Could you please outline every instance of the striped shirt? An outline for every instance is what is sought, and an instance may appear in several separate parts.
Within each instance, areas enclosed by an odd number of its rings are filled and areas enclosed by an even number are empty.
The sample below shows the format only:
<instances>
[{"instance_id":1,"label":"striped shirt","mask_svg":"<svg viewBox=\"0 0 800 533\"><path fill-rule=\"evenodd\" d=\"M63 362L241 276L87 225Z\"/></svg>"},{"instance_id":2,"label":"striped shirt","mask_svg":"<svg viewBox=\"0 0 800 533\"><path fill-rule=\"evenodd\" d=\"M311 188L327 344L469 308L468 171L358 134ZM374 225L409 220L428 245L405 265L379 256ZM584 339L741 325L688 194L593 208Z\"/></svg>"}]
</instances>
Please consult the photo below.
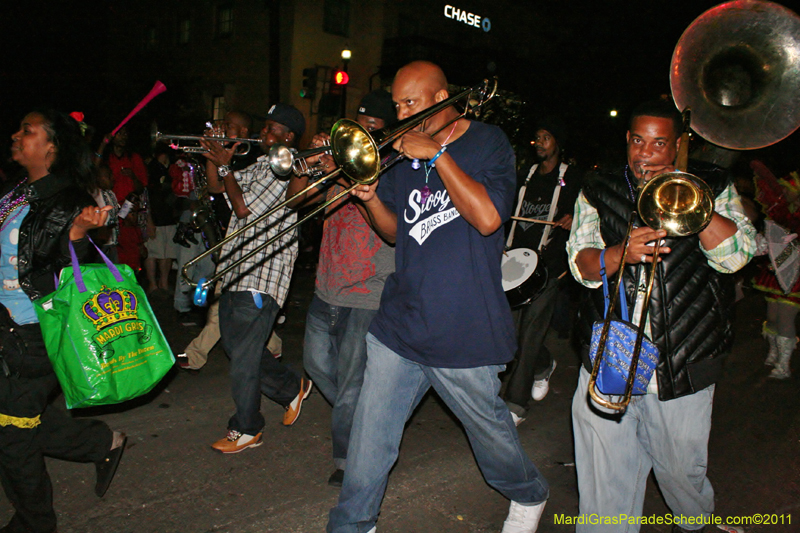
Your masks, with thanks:
<instances>
[{"instance_id":1,"label":"striped shirt","mask_svg":"<svg viewBox=\"0 0 800 533\"><path fill-rule=\"evenodd\" d=\"M249 259L238 265L222 278L222 291L247 291L264 293L273 297L281 307L285 302L298 249L296 227ZM233 174L242 190L244 202L252 214L240 220L233 212L228 228L229 235L241 228L284 201L289 182L276 179L269 167L266 156L261 156L254 164ZM222 249L218 270L225 268L293 224L297 218L296 212L284 206L268 218L224 245Z\"/></svg>"}]
</instances>

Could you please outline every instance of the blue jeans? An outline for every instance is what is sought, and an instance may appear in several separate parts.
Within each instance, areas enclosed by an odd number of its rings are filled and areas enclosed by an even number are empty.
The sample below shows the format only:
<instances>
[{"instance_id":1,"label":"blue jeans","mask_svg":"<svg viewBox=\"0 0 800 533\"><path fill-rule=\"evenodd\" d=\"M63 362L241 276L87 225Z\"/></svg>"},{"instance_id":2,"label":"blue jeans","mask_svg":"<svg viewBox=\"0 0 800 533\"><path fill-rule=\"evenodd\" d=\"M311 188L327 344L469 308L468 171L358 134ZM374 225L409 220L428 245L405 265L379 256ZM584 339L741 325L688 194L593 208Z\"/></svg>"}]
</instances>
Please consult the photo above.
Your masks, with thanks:
<instances>
[{"instance_id":1,"label":"blue jeans","mask_svg":"<svg viewBox=\"0 0 800 533\"><path fill-rule=\"evenodd\" d=\"M201 237L199 233L195 236L199 244L191 244L188 248L175 244L177 258L176 263L178 267L178 271L173 301L174 307L179 313L190 312L193 308L194 288L189 286L183 279L181 275L181 270L186 262L202 253L206 250ZM214 275L216 267L211 258L211 256L207 256L192 267L188 269L188 275L193 282L195 282L202 278L207 279ZM191 213L187 211L181 217L181 221L188 223L191 219Z\"/></svg>"},{"instance_id":2,"label":"blue jeans","mask_svg":"<svg viewBox=\"0 0 800 533\"><path fill-rule=\"evenodd\" d=\"M487 483L511 500L521 503L540 503L548 498L548 485L522 448L508 408L498 395L500 384L498 373L503 370L503 365L453 369L428 367L403 358L385 346L372 335L367 334L368 358L361 395L356 409L348 452L348 462L337 507L331 510L327 529L328 533L366 533L375 524L388 480L389 473L397 458L405 423L430 387L434 389L463 424L478 464Z\"/></svg>"},{"instance_id":3,"label":"blue jeans","mask_svg":"<svg viewBox=\"0 0 800 533\"><path fill-rule=\"evenodd\" d=\"M289 367L276 360L265 348L269 336L279 309L277 302L270 296L262 294L262 308L256 307L251 291L223 292L219 302L219 320L222 344L230 359L230 374L232 394L236 409L228 424L228 428L250 435L255 435L263 429L265 421L260 412L261 393L286 408L300 392L300 376Z\"/></svg>"},{"instance_id":4,"label":"blue jeans","mask_svg":"<svg viewBox=\"0 0 800 533\"><path fill-rule=\"evenodd\" d=\"M347 452L354 412L360 394L367 357L366 336L369 325L378 311L330 305L315 295L310 305L306 321L303 360L305 369L324 397L332 406L332 441L334 463L337 469L345 469Z\"/></svg>"},{"instance_id":5,"label":"blue jeans","mask_svg":"<svg viewBox=\"0 0 800 533\"><path fill-rule=\"evenodd\" d=\"M587 403L589 372L581 368L578 386L572 404L576 467L578 480L580 514L596 514L601 517L625 515L638 517L642 515L647 478L652 468L665 500L673 515L689 517L710 516L714 509L714 491L707 477L707 449L714 391L713 385L694 394L663 402L654 394L634 396L621 418L602 416ZM638 525L600 525L577 525L576 533L631 533L640 531ZM698 528L695 524L683 524L683 529Z\"/></svg>"}]
</instances>

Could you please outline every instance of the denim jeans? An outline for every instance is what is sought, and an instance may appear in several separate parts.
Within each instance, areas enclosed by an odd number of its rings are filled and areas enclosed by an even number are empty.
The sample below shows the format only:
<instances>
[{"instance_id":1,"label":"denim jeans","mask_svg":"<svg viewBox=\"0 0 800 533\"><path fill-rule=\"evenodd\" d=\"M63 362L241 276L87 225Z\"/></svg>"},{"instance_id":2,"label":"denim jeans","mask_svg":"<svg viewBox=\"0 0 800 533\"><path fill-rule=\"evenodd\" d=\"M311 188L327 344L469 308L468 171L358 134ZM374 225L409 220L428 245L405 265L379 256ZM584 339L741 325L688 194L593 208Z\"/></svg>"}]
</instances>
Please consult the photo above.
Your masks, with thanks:
<instances>
[{"instance_id":1,"label":"denim jeans","mask_svg":"<svg viewBox=\"0 0 800 533\"><path fill-rule=\"evenodd\" d=\"M194 288L189 286L183 279L181 275L181 270L186 262L204 252L205 248L201 236L197 233L195 237L198 241L198 244L191 244L188 248L175 244L177 258L176 263L178 267L178 272L176 280L173 303L175 308L179 313L190 312L193 307ZM195 282L202 278L208 279L213 276L216 268L210 256L208 256L189 268L187 273L191 280Z\"/></svg>"},{"instance_id":2,"label":"denim jeans","mask_svg":"<svg viewBox=\"0 0 800 533\"><path fill-rule=\"evenodd\" d=\"M647 478L652 468L668 507L675 517L710 516L714 509L714 491L707 477L707 449L714 391L713 385L694 394L663 402L654 394L634 396L623 415L614 417L600 416L587 399L589 372L582 368L572 406L580 513L588 515L595 513L601 517L625 515L638 517L642 515ZM577 525L576 533L630 533L639 531L639 525ZM683 524L683 529L698 528L695 524Z\"/></svg>"},{"instance_id":3,"label":"denim jeans","mask_svg":"<svg viewBox=\"0 0 800 533\"><path fill-rule=\"evenodd\" d=\"M346 465L347 451L354 412L360 394L367 357L366 336L369 325L378 311L330 305L315 295L310 305L306 321L303 361L305 369L324 397L332 406L332 442L334 463L337 469L344 469Z\"/></svg>"},{"instance_id":4,"label":"denim jeans","mask_svg":"<svg viewBox=\"0 0 800 533\"><path fill-rule=\"evenodd\" d=\"M230 359L230 374L232 394L236 410L227 427L249 435L255 435L263 429L265 421L260 412L261 393L286 408L300 392L300 376L289 367L276 360L265 347L279 309L277 302L270 296L262 294L262 308L256 307L251 291L223 292L219 306L219 322L223 346Z\"/></svg>"},{"instance_id":5,"label":"denim jeans","mask_svg":"<svg viewBox=\"0 0 800 533\"><path fill-rule=\"evenodd\" d=\"M478 464L487 483L511 500L523 503L540 503L548 498L548 485L522 448L508 409L498 395L500 384L498 373L503 370L503 365L453 369L428 367L402 358L371 335L367 334L368 355L363 386L354 418L348 455L348 462L337 507L331 510L327 527L328 533L366 533L375 525L390 471L397 458L405 424L430 386L434 389L463 424Z\"/></svg>"}]
</instances>

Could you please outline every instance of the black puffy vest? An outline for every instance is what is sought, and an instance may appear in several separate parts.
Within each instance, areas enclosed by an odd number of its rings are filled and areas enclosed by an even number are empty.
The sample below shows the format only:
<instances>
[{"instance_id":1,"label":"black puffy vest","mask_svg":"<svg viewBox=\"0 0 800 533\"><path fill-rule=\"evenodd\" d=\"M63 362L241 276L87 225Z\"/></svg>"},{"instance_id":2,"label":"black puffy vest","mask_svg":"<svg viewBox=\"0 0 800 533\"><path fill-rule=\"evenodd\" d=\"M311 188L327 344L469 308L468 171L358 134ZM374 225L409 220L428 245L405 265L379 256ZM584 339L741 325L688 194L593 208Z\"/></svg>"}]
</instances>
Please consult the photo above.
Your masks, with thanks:
<instances>
[{"instance_id":1,"label":"black puffy vest","mask_svg":"<svg viewBox=\"0 0 800 533\"><path fill-rule=\"evenodd\" d=\"M734 300L733 275L719 273L711 267L700 249L699 236L693 235L686 237L667 238L665 246L672 249L658 265L650 305L651 340L659 347L660 357L657 372L659 399L663 401L695 393L715 383L721 372L723 360L730 348L733 339L731 316ZM588 176L582 189L586 199L599 213L602 237L607 246L618 244L624 239L631 213L635 208L624 174L620 171L612 174L597 174ZM604 309L602 288L585 290L581 300L579 331L584 365L590 370L588 350L593 322L602 320ZM688 171L702 178L711 188L716 198L730 182L722 169L708 165L691 165ZM623 280L629 305L634 301L635 283L642 269L652 267L649 265L626 265Z\"/></svg>"}]
</instances>

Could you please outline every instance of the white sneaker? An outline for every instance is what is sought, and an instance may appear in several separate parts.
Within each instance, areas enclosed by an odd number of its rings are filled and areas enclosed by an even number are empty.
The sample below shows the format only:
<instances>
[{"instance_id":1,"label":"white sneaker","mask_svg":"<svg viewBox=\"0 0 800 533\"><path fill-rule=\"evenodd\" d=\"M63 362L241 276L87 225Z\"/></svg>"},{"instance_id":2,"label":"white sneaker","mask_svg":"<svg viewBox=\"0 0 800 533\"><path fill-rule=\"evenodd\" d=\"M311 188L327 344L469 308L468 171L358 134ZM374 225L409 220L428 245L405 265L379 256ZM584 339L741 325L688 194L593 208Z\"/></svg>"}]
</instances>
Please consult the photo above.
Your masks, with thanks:
<instances>
[{"instance_id":1,"label":"white sneaker","mask_svg":"<svg viewBox=\"0 0 800 533\"><path fill-rule=\"evenodd\" d=\"M527 506L511 501L508 516L504 523L501 533L535 533L544 509L546 501L536 505L531 506Z\"/></svg>"},{"instance_id":2,"label":"white sneaker","mask_svg":"<svg viewBox=\"0 0 800 533\"><path fill-rule=\"evenodd\" d=\"M548 373L544 378L539 380L535 380L534 384L532 388L532 398L536 401L540 401L545 398L549 391L549 380L557 365L556 361L553 359L553 363Z\"/></svg>"},{"instance_id":3,"label":"white sneaker","mask_svg":"<svg viewBox=\"0 0 800 533\"><path fill-rule=\"evenodd\" d=\"M524 420L526 419L517 415L512 411L510 411L511 416L515 426L519 426Z\"/></svg>"}]
</instances>

